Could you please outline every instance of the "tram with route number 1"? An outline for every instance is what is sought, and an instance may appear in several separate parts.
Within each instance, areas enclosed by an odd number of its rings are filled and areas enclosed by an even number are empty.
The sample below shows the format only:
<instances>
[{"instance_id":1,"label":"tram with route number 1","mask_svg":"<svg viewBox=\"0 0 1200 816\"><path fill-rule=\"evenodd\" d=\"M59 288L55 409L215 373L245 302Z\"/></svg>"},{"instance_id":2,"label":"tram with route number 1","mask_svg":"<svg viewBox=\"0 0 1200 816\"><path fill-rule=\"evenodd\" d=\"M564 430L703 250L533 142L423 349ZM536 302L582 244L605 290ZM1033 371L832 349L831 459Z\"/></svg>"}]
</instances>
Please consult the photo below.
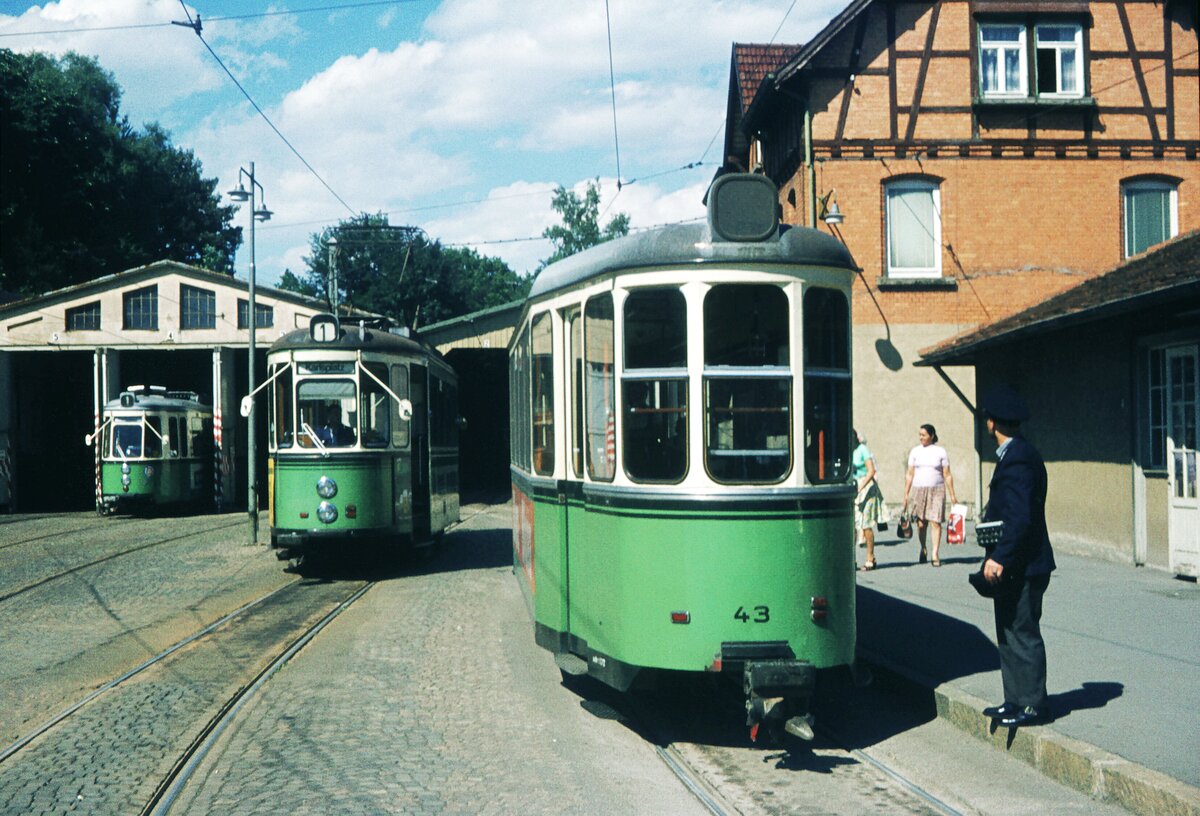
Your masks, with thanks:
<instances>
[{"instance_id":1,"label":"tram with route number 1","mask_svg":"<svg viewBox=\"0 0 1200 816\"><path fill-rule=\"evenodd\" d=\"M109 516L115 513L169 506L190 506L197 509L211 505L213 497L212 409L199 402L199 395L190 391L172 391L160 386L133 385L103 406L99 427L85 438L85 445L96 447L96 505L99 516Z\"/></svg>"},{"instance_id":2,"label":"tram with route number 1","mask_svg":"<svg viewBox=\"0 0 1200 816\"><path fill-rule=\"evenodd\" d=\"M387 556L427 547L441 539L445 528L459 519L457 377L441 355L403 329L392 329L383 321L343 324L332 314L315 315L309 327L288 333L273 344L267 354L269 398L268 492L271 546L282 561L316 555L337 559L369 546ZM243 400L243 416L249 412L249 403Z\"/></svg>"},{"instance_id":3,"label":"tram with route number 1","mask_svg":"<svg viewBox=\"0 0 1200 816\"><path fill-rule=\"evenodd\" d=\"M816 230L779 225L777 188L760 175L738 174L718 177L707 192L707 223L664 227L610 241L545 268L534 282L509 349L510 368L514 570L531 610L537 643L553 652L563 674L585 674L624 691L646 670L715 672L732 677L744 687L751 737L812 739L811 699L819 670L853 666L856 633L851 423L851 289L857 266L841 242Z\"/></svg>"}]
</instances>

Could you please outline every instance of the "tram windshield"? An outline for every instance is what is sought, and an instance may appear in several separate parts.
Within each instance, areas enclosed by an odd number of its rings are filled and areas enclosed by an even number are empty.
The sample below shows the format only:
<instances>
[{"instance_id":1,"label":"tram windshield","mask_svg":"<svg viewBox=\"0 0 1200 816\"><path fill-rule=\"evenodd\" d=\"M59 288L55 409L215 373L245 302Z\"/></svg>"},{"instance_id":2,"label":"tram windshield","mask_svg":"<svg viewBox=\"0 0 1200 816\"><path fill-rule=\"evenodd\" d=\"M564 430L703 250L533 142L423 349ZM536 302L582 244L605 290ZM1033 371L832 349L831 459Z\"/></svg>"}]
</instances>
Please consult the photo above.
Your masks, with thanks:
<instances>
[{"instance_id":1,"label":"tram windshield","mask_svg":"<svg viewBox=\"0 0 1200 816\"><path fill-rule=\"evenodd\" d=\"M624 372L622 390L624 416L623 429L624 466L629 477L636 481L679 482L687 473L687 327L685 298L678 289L651 289L631 292L624 303Z\"/></svg>"},{"instance_id":2,"label":"tram windshield","mask_svg":"<svg viewBox=\"0 0 1200 816\"><path fill-rule=\"evenodd\" d=\"M353 380L311 379L300 382L297 389L297 407L300 423L297 436L300 447L305 448L323 447L328 448L353 447L357 440L356 428L357 420L356 389Z\"/></svg>"},{"instance_id":3,"label":"tram windshield","mask_svg":"<svg viewBox=\"0 0 1200 816\"><path fill-rule=\"evenodd\" d=\"M161 421L159 417L138 415L129 417L114 417L112 427L112 447L110 453L112 457L121 459L136 458L160 458L162 451Z\"/></svg>"}]
</instances>

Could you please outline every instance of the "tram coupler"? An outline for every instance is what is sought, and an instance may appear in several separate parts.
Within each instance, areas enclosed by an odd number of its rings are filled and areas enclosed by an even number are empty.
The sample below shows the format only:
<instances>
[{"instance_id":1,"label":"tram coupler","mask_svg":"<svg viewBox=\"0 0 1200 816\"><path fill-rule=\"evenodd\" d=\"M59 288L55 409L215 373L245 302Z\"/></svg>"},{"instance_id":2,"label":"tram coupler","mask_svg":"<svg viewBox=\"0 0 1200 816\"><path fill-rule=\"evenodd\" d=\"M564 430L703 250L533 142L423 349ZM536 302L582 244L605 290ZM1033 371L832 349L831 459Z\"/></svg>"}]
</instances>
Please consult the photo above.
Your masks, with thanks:
<instances>
[{"instance_id":1,"label":"tram coupler","mask_svg":"<svg viewBox=\"0 0 1200 816\"><path fill-rule=\"evenodd\" d=\"M775 743L782 742L784 732L804 741L813 740L812 715L807 711L815 686L815 669L809 662L794 660L748 661L744 667L743 679L746 696L747 723L752 741L757 742L764 729L769 740Z\"/></svg>"}]
</instances>

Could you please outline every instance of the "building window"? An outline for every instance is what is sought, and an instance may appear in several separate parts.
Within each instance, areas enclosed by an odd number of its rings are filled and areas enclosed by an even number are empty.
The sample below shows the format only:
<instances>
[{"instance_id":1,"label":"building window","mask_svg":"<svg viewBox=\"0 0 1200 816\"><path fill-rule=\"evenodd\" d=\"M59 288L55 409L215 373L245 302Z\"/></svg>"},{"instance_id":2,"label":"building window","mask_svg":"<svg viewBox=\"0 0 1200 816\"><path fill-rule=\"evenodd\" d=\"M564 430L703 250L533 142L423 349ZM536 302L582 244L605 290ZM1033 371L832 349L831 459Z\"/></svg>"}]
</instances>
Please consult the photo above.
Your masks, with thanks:
<instances>
[{"instance_id":1,"label":"building window","mask_svg":"<svg viewBox=\"0 0 1200 816\"><path fill-rule=\"evenodd\" d=\"M980 38L980 52L981 88L983 96L1026 96L1026 55L1024 26L1012 24L985 24L979 26Z\"/></svg>"},{"instance_id":2,"label":"building window","mask_svg":"<svg viewBox=\"0 0 1200 816\"><path fill-rule=\"evenodd\" d=\"M123 329L128 330L158 330L157 285L127 292L123 296Z\"/></svg>"},{"instance_id":3,"label":"building window","mask_svg":"<svg viewBox=\"0 0 1200 816\"><path fill-rule=\"evenodd\" d=\"M216 296L214 291L199 288L181 284L180 297L181 308L180 323L181 329L215 329L216 317Z\"/></svg>"},{"instance_id":4,"label":"building window","mask_svg":"<svg viewBox=\"0 0 1200 816\"><path fill-rule=\"evenodd\" d=\"M1031 84L1037 97L1083 97L1083 47L1082 26L1075 23L1042 23L1031 26L1010 22L979 24L980 91L984 98L1031 97ZM1028 40L1033 36L1034 82L1030 83Z\"/></svg>"},{"instance_id":5,"label":"building window","mask_svg":"<svg viewBox=\"0 0 1200 816\"><path fill-rule=\"evenodd\" d=\"M1174 183L1157 180L1126 181L1122 186L1124 218L1124 233L1125 257L1131 257L1167 240L1178 233L1177 201L1177 189Z\"/></svg>"},{"instance_id":6,"label":"building window","mask_svg":"<svg viewBox=\"0 0 1200 816\"><path fill-rule=\"evenodd\" d=\"M1082 27L1074 24L1043 24L1035 27L1036 52L1037 91L1039 96L1053 96L1076 97L1082 95Z\"/></svg>"},{"instance_id":7,"label":"building window","mask_svg":"<svg viewBox=\"0 0 1200 816\"><path fill-rule=\"evenodd\" d=\"M937 184L922 180L895 181L886 185L887 273L889 277L904 278L941 278L941 245L940 192Z\"/></svg>"},{"instance_id":8,"label":"building window","mask_svg":"<svg viewBox=\"0 0 1200 816\"><path fill-rule=\"evenodd\" d=\"M256 329L273 328L273 307L256 302L255 306L256 324ZM248 329L248 299L238 299L238 307L237 328L242 329Z\"/></svg>"},{"instance_id":9,"label":"building window","mask_svg":"<svg viewBox=\"0 0 1200 816\"><path fill-rule=\"evenodd\" d=\"M76 307L67 309L65 317L65 330L70 331L100 330L101 307L100 300Z\"/></svg>"}]
</instances>

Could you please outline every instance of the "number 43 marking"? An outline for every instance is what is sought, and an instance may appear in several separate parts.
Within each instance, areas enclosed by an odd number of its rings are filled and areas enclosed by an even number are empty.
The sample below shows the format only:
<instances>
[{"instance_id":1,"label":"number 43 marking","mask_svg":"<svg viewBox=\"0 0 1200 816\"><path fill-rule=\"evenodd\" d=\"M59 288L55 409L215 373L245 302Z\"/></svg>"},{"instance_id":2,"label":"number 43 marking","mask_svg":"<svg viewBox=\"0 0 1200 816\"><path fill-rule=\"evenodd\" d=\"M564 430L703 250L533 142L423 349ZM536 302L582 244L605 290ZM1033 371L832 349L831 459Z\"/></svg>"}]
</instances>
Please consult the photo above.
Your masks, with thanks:
<instances>
[{"instance_id":1,"label":"number 43 marking","mask_svg":"<svg viewBox=\"0 0 1200 816\"><path fill-rule=\"evenodd\" d=\"M761 623L767 623L770 619L769 607L765 606L756 606L752 608L753 614L751 618L751 613L746 611L745 607L740 606L734 614L734 618L744 623L750 622Z\"/></svg>"}]
</instances>

